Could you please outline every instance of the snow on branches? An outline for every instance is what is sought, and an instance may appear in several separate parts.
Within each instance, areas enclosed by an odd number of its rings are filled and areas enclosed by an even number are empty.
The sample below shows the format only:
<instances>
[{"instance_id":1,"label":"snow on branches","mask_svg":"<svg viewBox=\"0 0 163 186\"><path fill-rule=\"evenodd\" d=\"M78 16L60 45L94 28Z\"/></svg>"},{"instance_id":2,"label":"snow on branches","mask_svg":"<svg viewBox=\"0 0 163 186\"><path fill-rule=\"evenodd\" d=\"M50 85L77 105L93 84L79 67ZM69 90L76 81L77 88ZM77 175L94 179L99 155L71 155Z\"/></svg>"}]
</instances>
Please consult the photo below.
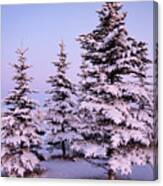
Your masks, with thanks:
<instances>
[{"instance_id":1,"label":"snow on branches","mask_svg":"<svg viewBox=\"0 0 163 186\"><path fill-rule=\"evenodd\" d=\"M39 161L37 157L32 152L32 147L35 146L40 145L41 141L40 137L37 133L38 126L35 125L33 120L32 113L35 109L37 105L35 101L30 98L30 94L33 92L30 88L29 84L32 78L28 76L26 71L31 67L26 63L26 59L25 55L28 50L18 49L16 52L18 56L18 62L12 65L15 70L15 74L13 78L15 82L14 88L8 96L4 101L6 105L6 111L2 115L2 154L1 156L2 168L6 176L16 176L21 177L33 174L37 168L39 170Z\"/></svg>"}]
</instances>

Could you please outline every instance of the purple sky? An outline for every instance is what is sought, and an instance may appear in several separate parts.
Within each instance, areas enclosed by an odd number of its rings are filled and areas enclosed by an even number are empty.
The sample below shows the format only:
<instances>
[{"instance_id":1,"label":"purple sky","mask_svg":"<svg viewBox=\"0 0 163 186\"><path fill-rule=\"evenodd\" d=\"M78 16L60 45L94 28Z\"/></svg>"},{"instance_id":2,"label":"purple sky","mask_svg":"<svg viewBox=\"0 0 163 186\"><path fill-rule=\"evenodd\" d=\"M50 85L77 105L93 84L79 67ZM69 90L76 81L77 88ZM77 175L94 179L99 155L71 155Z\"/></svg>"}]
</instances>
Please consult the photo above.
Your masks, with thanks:
<instances>
[{"instance_id":1,"label":"purple sky","mask_svg":"<svg viewBox=\"0 0 163 186\"><path fill-rule=\"evenodd\" d=\"M82 33L87 33L93 30L98 23L98 17L95 11L101 7L102 3L75 3L61 4L14 5L2 6L2 98L4 98L9 92L13 86L13 82L11 80L13 75L13 71L9 64L15 62L17 58L15 51L18 47L29 47L28 56L28 63L34 67L28 72L35 78L32 84L32 88L39 90L38 94L33 97L37 98L42 104L45 98L44 92L49 87L46 83L47 77L55 72L51 62L58 57L56 55L58 52L58 43L63 39L66 45L66 50L68 54L68 60L71 64L68 75L74 83L78 81L77 75L81 61L79 43L75 41L75 38ZM147 2L124 2L123 10L128 12L128 15L126 19L126 26L129 32L130 36L134 37L138 40L142 40L148 43L150 59L152 58L153 32L152 28L153 16L153 5L152 1Z\"/></svg>"}]
</instances>

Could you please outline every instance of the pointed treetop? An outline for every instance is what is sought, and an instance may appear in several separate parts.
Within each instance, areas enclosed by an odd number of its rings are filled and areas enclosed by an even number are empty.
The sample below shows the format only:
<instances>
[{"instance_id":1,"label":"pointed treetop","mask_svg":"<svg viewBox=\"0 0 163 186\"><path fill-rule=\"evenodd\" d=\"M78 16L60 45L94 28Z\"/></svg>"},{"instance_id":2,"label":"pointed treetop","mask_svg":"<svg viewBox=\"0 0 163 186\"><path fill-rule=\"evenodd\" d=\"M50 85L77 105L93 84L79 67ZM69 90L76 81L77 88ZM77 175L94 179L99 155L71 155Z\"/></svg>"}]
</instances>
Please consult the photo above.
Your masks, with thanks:
<instances>
[{"instance_id":1,"label":"pointed treetop","mask_svg":"<svg viewBox=\"0 0 163 186\"><path fill-rule=\"evenodd\" d=\"M26 54L29 49L27 48L22 49L24 48L19 48L14 52L17 54L18 60L19 63L17 63L13 65L12 66L17 69L17 68L21 70L25 70L31 67L31 65L27 64L25 64L26 58L25 54Z\"/></svg>"},{"instance_id":2,"label":"pointed treetop","mask_svg":"<svg viewBox=\"0 0 163 186\"><path fill-rule=\"evenodd\" d=\"M59 42L60 51L58 55L59 57L59 61L60 61L64 62L67 56L65 52L65 45L63 40L61 40L60 44Z\"/></svg>"},{"instance_id":3,"label":"pointed treetop","mask_svg":"<svg viewBox=\"0 0 163 186\"><path fill-rule=\"evenodd\" d=\"M30 49L28 48L24 48L26 49L20 48L19 47L16 51L16 55L17 54L24 56L24 54Z\"/></svg>"},{"instance_id":4,"label":"pointed treetop","mask_svg":"<svg viewBox=\"0 0 163 186\"><path fill-rule=\"evenodd\" d=\"M67 68L69 64L66 60L67 56L66 52L65 51L65 45L62 39L60 43L59 42L60 51L58 55L59 59L59 60L52 62L58 69L58 72L65 73L65 71Z\"/></svg>"},{"instance_id":5,"label":"pointed treetop","mask_svg":"<svg viewBox=\"0 0 163 186\"><path fill-rule=\"evenodd\" d=\"M64 53L65 49L65 45L63 40L61 40L60 44L59 42L60 49L60 53Z\"/></svg>"},{"instance_id":6,"label":"pointed treetop","mask_svg":"<svg viewBox=\"0 0 163 186\"><path fill-rule=\"evenodd\" d=\"M110 15L111 14L117 14L115 13L122 9L123 5L121 3L115 2L107 2L105 3L104 3L101 10L97 10L97 12L100 16L101 17L105 17ZM123 15L124 17L122 18L125 18L127 14L128 13L124 13Z\"/></svg>"},{"instance_id":7,"label":"pointed treetop","mask_svg":"<svg viewBox=\"0 0 163 186\"><path fill-rule=\"evenodd\" d=\"M123 7L122 3L118 2L106 2L104 5L104 7L107 7L112 10L112 9L115 10L119 10Z\"/></svg>"}]
</instances>

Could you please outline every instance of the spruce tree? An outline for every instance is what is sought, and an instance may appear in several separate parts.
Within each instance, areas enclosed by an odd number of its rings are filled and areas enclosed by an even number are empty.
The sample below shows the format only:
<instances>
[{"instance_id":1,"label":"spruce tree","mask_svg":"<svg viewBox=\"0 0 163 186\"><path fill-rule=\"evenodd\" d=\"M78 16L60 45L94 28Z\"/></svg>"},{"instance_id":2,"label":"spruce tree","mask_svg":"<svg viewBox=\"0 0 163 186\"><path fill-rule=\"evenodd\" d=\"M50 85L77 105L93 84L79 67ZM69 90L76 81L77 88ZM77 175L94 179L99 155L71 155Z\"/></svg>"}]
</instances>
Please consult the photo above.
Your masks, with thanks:
<instances>
[{"instance_id":1,"label":"spruce tree","mask_svg":"<svg viewBox=\"0 0 163 186\"><path fill-rule=\"evenodd\" d=\"M32 115L32 113L35 109L37 105L36 102L29 96L34 92L30 88L30 83L32 78L28 76L27 71L31 66L26 63L26 59L25 55L28 49L22 50L24 49L18 49L16 52L18 56L18 62L12 65L15 71L15 75L13 77L15 84L14 88L9 95L5 98L4 102L6 106L6 108L2 116L2 152L1 156L2 168L3 171L6 176L14 176L19 177L30 176L40 169L39 165L39 161L36 155L32 151L33 146L37 146L41 144L40 138L36 131L39 130L39 126L35 125Z\"/></svg>"},{"instance_id":2,"label":"spruce tree","mask_svg":"<svg viewBox=\"0 0 163 186\"><path fill-rule=\"evenodd\" d=\"M52 62L53 64L56 68L56 74L49 77L49 80L46 82L49 83L51 87L51 89L47 91L47 94L49 94L49 98L46 100L47 114L46 118L47 124L48 124L50 129L50 133L47 140L51 145L55 147L55 144L60 144L60 147L62 151L62 155L64 159L67 155L68 157L67 148L71 143L74 139L79 138L73 125L74 120L75 108L75 102L73 101L74 93L74 86L68 78L66 74L66 71L68 68L69 63L67 61L67 54L65 53L64 44L62 41L59 45L60 47L60 51L58 55L60 60Z\"/></svg>"},{"instance_id":3,"label":"spruce tree","mask_svg":"<svg viewBox=\"0 0 163 186\"><path fill-rule=\"evenodd\" d=\"M153 157L151 147L153 139L153 117L151 114L152 103L145 85L146 75L146 65L152 62L147 57L147 49L144 42L137 42L132 38L128 36L128 33L125 27L125 18L127 13L122 12L122 4L114 2L112 3L105 3L102 8L98 13L100 24L91 33L80 35L79 40L82 49L84 49L84 53L82 54L83 60L90 64L86 72L88 72L86 96L80 105L80 108L88 109L92 114L93 118L90 126L90 120L84 133L84 137L89 135L89 141L94 145L100 146L106 149L106 155L104 152L103 156L107 155L108 159L109 178L111 179L115 178L115 174L119 171L123 174L128 174L132 172L133 165L142 165L153 161ZM86 153L91 157L96 156L95 146L93 149L94 153L91 153L92 149L90 147L90 153ZM99 155L99 151L97 151L98 157Z\"/></svg>"}]
</instances>

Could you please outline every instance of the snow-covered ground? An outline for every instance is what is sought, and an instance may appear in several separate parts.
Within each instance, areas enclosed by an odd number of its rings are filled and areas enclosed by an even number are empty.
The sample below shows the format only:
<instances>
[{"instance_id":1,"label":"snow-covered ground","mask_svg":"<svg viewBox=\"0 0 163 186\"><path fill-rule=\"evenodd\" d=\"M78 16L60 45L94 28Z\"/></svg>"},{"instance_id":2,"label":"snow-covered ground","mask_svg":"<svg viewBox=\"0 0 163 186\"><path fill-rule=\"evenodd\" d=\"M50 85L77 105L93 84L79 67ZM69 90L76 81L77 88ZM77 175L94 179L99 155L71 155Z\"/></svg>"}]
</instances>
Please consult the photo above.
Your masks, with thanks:
<instances>
[{"instance_id":1,"label":"snow-covered ground","mask_svg":"<svg viewBox=\"0 0 163 186\"><path fill-rule=\"evenodd\" d=\"M47 169L43 175L42 176L42 177L47 178L65 178L74 179L72 178L79 179L107 179L106 172L103 168L98 168L94 165L91 164L84 160L80 160L76 161L68 160L54 159L56 160L51 160L43 162L42 163L43 166Z\"/></svg>"},{"instance_id":2,"label":"snow-covered ground","mask_svg":"<svg viewBox=\"0 0 163 186\"><path fill-rule=\"evenodd\" d=\"M120 180L122 177L122 179L133 180L142 180L147 181L154 180L155 176L154 175L154 169L149 165L145 165L147 166L134 166L133 168L132 175L124 176L119 176Z\"/></svg>"},{"instance_id":3,"label":"snow-covered ground","mask_svg":"<svg viewBox=\"0 0 163 186\"><path fill-rule=\"evenodd\" d=\"M74 179L107 179L107 175L106 170L93 164L92 164L85 160L81 159L75 160L77 161L58 159L53 159L55 160L50 160L42 162L42 167L43 165L46 169L46 170L42 175L41 177L44 178L60 178L67 179L65 178ZM143 166L139 167L137 166L133 168L133 173L134 174L123 177L125 176L119 176L119 179L139 180L152 180L153 176L153 170L150 166L146 165L148 166Z\"/></svg>"}]
</instances>

